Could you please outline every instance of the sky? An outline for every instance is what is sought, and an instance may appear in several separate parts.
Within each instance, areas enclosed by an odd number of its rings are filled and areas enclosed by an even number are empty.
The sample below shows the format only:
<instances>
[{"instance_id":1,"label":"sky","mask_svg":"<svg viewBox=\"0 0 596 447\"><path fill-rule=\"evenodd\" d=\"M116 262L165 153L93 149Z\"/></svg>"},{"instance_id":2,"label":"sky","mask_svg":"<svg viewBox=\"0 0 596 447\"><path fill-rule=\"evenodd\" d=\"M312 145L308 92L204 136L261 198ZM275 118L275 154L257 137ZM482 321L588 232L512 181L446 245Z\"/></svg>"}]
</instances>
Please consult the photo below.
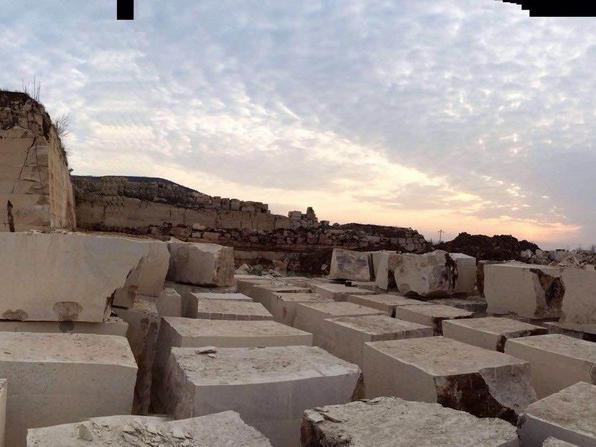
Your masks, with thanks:
<instances>
[{"instance_id":1,"label":"sky","mask_svg":"<svg viewBox=\"0 0 596 447\"><path fill-rule=\"evenodd\" d=\"M135 21L116 21L116 0L0 0L0 88L18 90L36 80L41 84L41 101L53 118L70 112L70 134L65 141L74 175L130 175L162 177L212 195L265 202L279 215L313 206L319 219L342 223L355 222L411 227L436 242L441 229L445 241L464 231L475 234L509 234L534 241L544 248L588 247L596 241L596 80L596 18L531 18L519 5L493 0L135 0Z\"/></svg>"}]
</instances>

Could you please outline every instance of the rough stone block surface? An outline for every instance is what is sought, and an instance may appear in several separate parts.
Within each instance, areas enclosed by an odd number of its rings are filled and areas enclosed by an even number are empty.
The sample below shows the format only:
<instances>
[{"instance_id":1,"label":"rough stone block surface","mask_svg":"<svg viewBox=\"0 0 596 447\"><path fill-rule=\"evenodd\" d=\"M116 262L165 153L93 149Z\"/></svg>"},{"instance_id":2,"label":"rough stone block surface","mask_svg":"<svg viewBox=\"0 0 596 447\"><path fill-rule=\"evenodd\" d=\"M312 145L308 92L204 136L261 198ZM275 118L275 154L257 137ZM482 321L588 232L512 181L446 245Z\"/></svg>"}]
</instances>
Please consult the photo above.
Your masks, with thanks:
<instances>
[{"instance_id":1,"label":"rough stone block surface","mask_svg":"<svg viewBox=\"0 0 596 447\"><path fill-rule=\"evenodd\" d=\"M308 287L300 287L302 286L271 284L273 285L256 285L249 290L248 294L254 301L262 304L267 310L272 311L272 304L275 298L278 293L310 293L311 289Z\"/></svg>"},{"instance_id":2,"label":"rough stone block surface","mask_svg":"<svg viewBox=\"0 0 596 447\"><path fill-rule=\"evenodd\" d=\"M432 327L435 335L441 335L443 321L453 319L472 318L473 314L467 311L449 306L437 304L416 304L414 305L407 305L395 307L395 318L403 320L417 323Z\"/></svg>"},{"instance_id":3,"label":"rough stone block surface","mask_svg":"<svg viewBox=\"0 0 596 447\"><path fill-rule=\"evenodd\" d=\"M562 268L523 264L490 264L484 266L484 294L488 303L487 314L501 314L514 313L520 316L531 319L539 319L559 317L561 312L561 304L563 297L564 289L561 277Z\"/></svg>"},{"instance_id":4,"label":"rough stone block surface","mask_svg":"<svg viewBox=\"0 0 596 447\"><path fill-rule=\"evenodd\" d=\"M170 252L170 261L167 279L173 281L196 285L231 286L234 282L234 253L232 247L227 247L215 244L201 243L189 243L177 241L169 241L168 245Z\"/></svg>"},{"instance_id":5,"label":"rough stone block surface","mask_svg":"<svg viewBox=\"0 0 596 447\"><path fill-rule=\"evenodd\" d=\"M6 431L6 445L13 447L25 446L27 429L79 421L83 417L88 417L130 413L132 406L137 367L127 340L123 337L106 335L19 333L3 332L0 337L0 377L8 379L8 389Z\"/></svg>"},{"instance_id":6,"label":"rough stone block surface","mask_svg":"<svg viewBox=\"0 0 596 447\"><path fill-rule=\"evenodd\" d=\"M394 272L400 256L397 252L381 251L379 257L378 266L376 270L375 282L377 287L382 290L388 290L396 287Z\"/></svg>"},{"instance_id":7,"label":"rough stone block surface","mask_svg":"<svg viewBox=\"0 0 596 447\"><path fill-rule=\"evenodd\" d=\"M296 305L299 303L324 303L335 302L329 298L325 298L318 294L314 293L275 293L271 306L271 311L274 320L290 326L294 326L296 315Z\"/></svg>"},{"instance_id":8,"label":"rough stone block surface","mask_svg":"<svg viewBox=\"0 0 596 447\"><path fill-rule=\"evenodd\" d=\"M396 294L379 294L375 295L349 295L346 301L356 304L373 308L385 312L388 316L393 317L395 316L395 310L397 306L408 305L427 304L427 302L404 297Z\"/></svg>"},{"instance_id":9,"label":"rough stone block surface","mask_svg":"<svg viewBox=\"0 0 596 447\"><path fill-rule=\"evenodd\" d=\"M370 281L374 279L374 272L372 264L372 257L370 253L366 252L360 252L344 249L334 248L330 265L329 279L338 279L360 281Z\"/></svg>"},{"instance_id":10,"label":"rough stone block surface","mask_svg":"<svg viewBox=\"0 0 596 447\"><path fill-rule=\"evenodd\" d=\"M301 430L302 447L372 447L452 447L457 446L480 447L517 447L519 444L514 426L500 419L478 418L467 413L443 407L437 404L407 401L392 397L382 397L372 400L352 402L344 405L330 405L317 410L307 410L304 415Z\"/></svg>"},{"instance_id":11,"label":"rough stone block surface","mask_svg":"<svg viewBox=\"0 0 596 447\"><path fill-rule=\"evenodd\" d=\"M518 433L523 446L534 447L542 446L549 436L578 446L596 447L596 386L583 382L579 382L554 394L540 400L530 405L520 419ZM554 441L550 445L557 445Z\"/></svg>"},{"instance_id":12,"label":"rough stone block surface","mask_svg":"<svg viewBox=\"0 0 596 447\"><path fill-rule=\"evenodd\" d=\"M571 268L563 270L562 279L564 287L564 295L562 301L562 310L559 322L562 328L589 333L596 334L596 271Z\"/></svg>"},{"instance_id":13,"label":"rough stone block surface","mask_svg":"<svg viewBox=\"0 0 596 447\"><path fill-rule=\"evenodd\" d=\"M4 320L0 321L0 332L21 332L44 333L90 334L126 336L128 328L128 323L118 317L110 317L102 323L77 322L67 321L60 322L12 321Z\"/></svg>"},{"instance_id":14,"label":"rough stone block surface","mask_svg":"<svg viewBox=\"0 0 596 447\"><path fill-rule=\"evenodd\" d=\"M355 287L350 287L342 284L328 283L313 283L312 287L312 291L319 294L324 297L337 301L347 301L347 297L350 295L372 295L376 292L370 290L362 289Z\"/></svg>"},{"instance_id":15,"label":"rough stone block surface","mask_svg":"<svg viewBox=\"0 0 596 447\"><path fill-rule=\"evenodd\" d=\"M222 300L237 301L252 302L253 300L249 297L241 293L224 293L202 292L192 292L187 295L186 304L186 312L183 316L190 318L196 318L199 304L207 300Z\"/></svg>"},{"instance_id":16,"label":"rough stone block surface","mask_svg":"<svg viewBox=\"0 0 596 447\"><path fill-rule=\"evenodd\" d=\"M252 348L229 348L219 349L214 357L207 355L197 355L195 348L172 348L167 378L171 400L168 404L168 412L179 418L198 416L226 410L237 411L245 422L254 427L270 439L272 445L282 447L299 445L301 414L307 409L329 404L348 403L354 395L361 372L357 366L338 359L319 348L303 346Z\"/></svg>"},{"instance_id":17,"label":"rough stone block surface","mask_svg":"<svg viewBox=\"0 0 596 447\"><path fill-rule=\"evenodd\" d=\"M191 314L191 318L219 320L272 320L272 316L265 308L262 304L253 302L238 301L232 300L203 300L197 304L197 312L195 316Z\"/></svg>"},{"instance_id":18,"label":"rough stone block surface","mask_svg":"<svg viewBox=\"0 0 596 447\"><path fill-rule=\"evenodd\" d=\"M508 340L505 345L505 353L530 362L531 366L533 383L539 397L542 398L557 392L580 381L596 384L596 343L557 334L544 335L520 338Z\"/></svg>"},{"instance_id":19,"label":"rough stone block surface","mask_svg":"<svg viewBox=\"0 0 596 447\"><path fill-rule=\"evenodd\" d=\"M509 339L537 335L543 335L549 333L546 328L507 318L489 317L484 318L478 318L451 320L443 321L442 325L443 329L443 335L449 338L474 345L486 349L504 352L505 343Z\"/></svg>"},{"instance_id":20,"label":"rough stone block surface","mask_svg":"<svg viewBox=\"0 0 596 447\"><path fill-rule=\"evenodd\" d=\"M505 354L487 350L439 336L399 340L373 342L365 343L363 369L366 397L393 396L424 402L437 402L447 407L466 411L478 417L498 417L513 423L517 422L517 417L528 405L536 400L536 394L531 383L529 363Z\"/></svg>"}]
</instances>

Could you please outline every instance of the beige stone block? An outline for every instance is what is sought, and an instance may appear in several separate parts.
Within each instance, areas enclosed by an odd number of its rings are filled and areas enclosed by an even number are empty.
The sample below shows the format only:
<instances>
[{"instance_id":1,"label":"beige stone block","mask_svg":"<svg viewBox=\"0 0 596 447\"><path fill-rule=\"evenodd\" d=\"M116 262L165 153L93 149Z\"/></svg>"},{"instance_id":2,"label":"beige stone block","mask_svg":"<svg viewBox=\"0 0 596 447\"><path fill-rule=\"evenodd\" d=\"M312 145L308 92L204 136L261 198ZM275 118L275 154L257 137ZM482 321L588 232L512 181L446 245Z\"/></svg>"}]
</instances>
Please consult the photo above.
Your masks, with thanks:
<instances>
[{"instance_id":1,"label":"beige stone block","mask_svg":"<svg viewBox=\"0 0 596 447\"><path fill-rule=\"evenodd\" d=\"M312 334L272 321L241 321L211 320L165 317L161 323L153 370L152 401L154 405L154 411L164 411L164 403L167 399L164 381L167 364L172 347L198 347L213 346L219 348L233 348L266 347L298 345L312 345Z\"/></svg>"},{"instance_id":2,"label":"beige stone block","mask_svg":"<svg viewBox=\"0 0 596 447\"><path fill-rule=\"evenodd\" d=\"M416 304L414 305L409 305L397 306L395 310L395 318L407 321L413 322L432 327L434 331L435 335L441 335L443 321L453 319L470 318L474 315L472 313L464 310L448 306L437 304Z\"/></svg>"},{"instance_id":3,"label":"beige stone block","mask_svg":"<svg viewBox=\"0 0 596 447\"><path fill-rule=\"evenodd\" d=\"M330 318L352 316L377 315L383 315L383 312L367 307L345 302L322 302L314 303L296 303L296 317L294 323L294 327L313 334L313 343L317 346L326 346L328 336L323 325L324 320Z\"/></svg>"},{"instance_id":4,"label":"beige stone block","mask_svg":"<svg viewBox=\"0 0 596 447\"><path fill-rule=\"evenodd\" d=\"M375 282L377 287L382 290L388 290L396 287L395 280L394 271L400 256L397 252L383 251L380 254L378 262L378 268L376 268L376 273Z\"/></svg>"},{"instance_id":5,"label":"beige stone block","mask_svg":"<svg viewBox=\"0 0 596 447\"><path fill-rule=\"evenodd\" d=\"M529 363L505 354L487 350L439 336L365 343L363 352L364 364L363 372L366 397L394 396L409 400L440 403L444 406L469 412L477 417L499 417L513 423L517 422L517 417L528 405L536 400L536 395L531 383Z\"/></svg>"},{"instance_id":6,"label":"beige stone block","mask_svg":"<svg viewBox=\"0 0 596 447\"><path fill-rule=\"evenodd\" d=\"M462 295L445 298L433 299L429 301L433 304L441 304L465 310L473 313L475 317L486 317L487 301L482 297L477 295L462 297Z\"/></svg>"},{"instance_id":7,"label":"beige stone block","mask_svg":"<svg viewBox=\"0 0 596 447\"><path fill-rule=\"evenodd\" d=\"M301 431L301 446L306 447L323 447L344 445L347 439L350 447L368 447L372 446L395 447L430 446L452 447L456 446L483 447L520 447L514 425L498 419L480 418L436 404L419 402L411 402L393 397L381 397L373 400L352 402L344 405L329 405L321 409L307 410L304 414Z\"/></svg>"},{"instance_id":8,"label":"beige stone block","mask_svg":"<svg viewBox=\"0 0 596 447\"><path fill-rule=\"evenodd\" d=\"M379 294L377 295L348 295L347 301L356 304L373 308L382 311L391 317L395 316L395 310L397 306L408 305L424 305L428 302L408 298L395 294Z\"/></svg>"},{"instance_id":9,"label":"beige stone block","mask_svg":"<svg viewBox=\"0 0 596 447\"><path fill-rule=\"evenodd\" d=\"M171 288L165 288L159 296L155 301L157 311L160 317L168 316L179 317L183 316L183 308L182 297L175 289Z\"/></svg>"},{"instance_id":10,"label":"beige stone block","mask_svg":"<svg viewBox=\"0 0 596 447\"><path fill-rule=\"evenodd\" d=\"M360 281L372 281L374 273L372 263L372 257L370 253L366 252L360 252L344 249L334 248L332 254L329 277L331 279L338 279Z\"/></svg>"},{"instance_id":11,"label":"beige stone block","mask_svg":"<svg viewBox=\"0 0 596 447\"><path fill-rule=\"evenodd\" d=\"M267 310L272 311L272 304L275 298L278 293L311 293L311 288L289 285L256 285L249 290L249 295L254 301L262 304Z\"/></svg>"},{"instance_id":12,"label":"beige stone block","mask_svg":"<svg viewBox=\"0 0 596 447\"><path fill-rule=\"evenodd\" d=\"M558 444L551 440L549 444L545 441L550 437L578 446L592 447L596 446L596 392L596 386L583 382L579 382L556 393L529 405L525 412L520 419L518 433L523 446L538 447L543 445L564 446L565 444Z\"/></svg>"},{"instance_id":13,"label":"beige stone block","mask_svg":"<svg viewBox=\"0 0 596 447\"><path fill-rule=\"evenodd\" d=\"M458 275L457 278L455 288L453 292L457 294L473 295L475 289L477 272L476 263L476 259L477 258L460 253L450 253L451 258L456 262Z\"/></svg>"},{"instance_id":14,"label":"beige stone block","mask_svg":"<svg viewBox=\"0 0 596 447\"><path fill-rule=\"evenodd\" d=\"M231 286L234 282L234 253L232 247L225 247L217 244L199 243L189 243L177 241L170 241L168 244L170 252L170 262L167 279L173 281L197 285Z\"/></svg>"},{"instance_id":15,"label":"beige stone block","mask_svg":"<svg viewBox=\"0 0 596 447\"><path fill-rule=\"evenodd\" d=\"M515 338L522 337L547 334L548 330L545 328L516 320L506 318L490 317L484 318L475 318L451 320L442 321L443 336L486 349L504 352L505 344L507 340Z\"/></svg>"},{"instance_id":16,"label":"beige stone block","mask_svg":"<svg viewBox=\"0 0 596 447\"><path fill-rule=\"evenodd\" d=\"M265 277L261 277L253 275L235 275L235 280L236 291L245 295L249 295L250 291L254 286L261 285L271 285L273 281L269 278Z\"/></svg>"},{"instance_id":17,"label":"beige stone block","mask_svg":"<svg viewBox=\"0 0 596 447\"><path fill-rule=\"evenodd\" d=\"M563 270L562 279L565 289L562 301L562 310L559 322L561 327L567 329L594 334L596 334L596 271L571 268Z\"/></svg>"},{"instance_id":18,"label":"beige stone block","mask_svg":"<svg viewBox=\"0 0 596 447\"><path fill-rule=\"evenodd\" d=\"M219 411L230 410L236 411L245 422L254 427L270 439L272 445L278 447L295 446L299 444L301 415L307 409L329 404L347 403L352 399L361 373L357 366L343 361L316 347L300 346L252 348L219 348L214 357L207 355L197 355L195 348L172 348L167 377L169 397L168 412L179 418L204 415Z\"/></svg>"},{"instance_id":19,"label":"beige stone block","mask_svg":"<svg viewBox=\"0 0 596 447\"><path fill-rule=\"evenodd\" d=\"M109 237L75 233L66 234L16 233L0 233L0 250L3 254L3 263L0 267L0 282L3 286L3 293L0 299L0 314L2 319L30 321L63 321L102 322L109 315L111 298L116 291L125 285L129 273L135 270L148 252L148 244L124 238ZM29 280L31 272L35 272L35 281Z\"/></svg>"},{"instance_id":20,"label":"beige stone block","mask_svg":"<svg viewBox=\"0 0 596 447\"><path fill-rule=\"evenodd\" d=\"M291 326L294 326L294 322L296 317L296 305L299 303L324 303L335 302L329 298L325 298L318 294L314 293L276 293L272 301L271 312L275 321Z\"/></svg>"},{"instance_id":21,"label":"beige stone block","mask_svg":"<svg viewBox=\"0 0 596 447\"><path fill-rule=\"evenodd\" d=\"M56 333L79 334L112 335L121 336L125 337L128 329L128 323L117 317L109 317L106 321L99 323L78 322L68 321L58 322L14 321L0 320L0 332L19 332L42 333Z\"/></svg>"},{"instance_id":22,"label":"beige stone block","mask_svg":"<svg viewBox=\"0 0 596 447\"><path fill-rule=\"evenodd\" d=\"M530 362L531 366L533 384L539 398L545 397L581 381L592 383L596 383L596 365L596 343L557 334L544 335L520 338L508 340L505 345L505 353Z\"/></svg>"},{"instance_id":23,"label":"beige stone block","mask_svg":"<svg viewBox=\"0 0 596 447\"><path fill-rule=\"evenodd\" d=\"M355 287L350 287L342 284L328 283L312 283L312 292L317 293L324 297L332 299L335 301L347 301L347 297L350 295L371 295L376 292Z\"/></svg>"},{"instance_id":24,"label":"beige stone block","mask_svg":"<svg viewBox=\"0 0 596 447\"><path fill-rule=\"evenodd\" d=\"M269 441L255 429L244 423L237 413L231 411L175 421L162 417L136 416L125 415L95 418L72 424L68 424L29 430L26 447L79 447L83 446L96 447L127 447L133 445L142 446L219 446L270 447Z\"/></svg>"},{"instance_id":25,"label":"beige stone block","mask_svg":"<svg viewBox=\"0 0 596 447\"><path fill-rule=\"evenodd\" d=\"M326 319L321 322L322 331L325 335L324 343L321 347L337 357L363 367L362 353L365 342L434 336L431 327L395 319L385 315L369 315L368 316L342 317Z\"/></svg>"},{"instance_id":26,"label":"beige stone block","mask_svg":"<svg viewBox=\"0 0 596 447\"><path fill-rule=\"evenodd\" d=\"M561 279L562 268L523 264L489 264L484 266L484 293L488 306L486 311L490 314L501 314L514 313L520 316L531 319L551 318L560 316L561 304L564 290Z\"/></svg>"},{"instance_id":27,"label":"beige stone block","mask_svg":"<svg viewBox=\"0 0 596 447\"><path fill-rule=\"evenodd\" d=\"M550 437L546 439L542 445L544 447L579 447L575 444L573 444L563 441L557 439L552 437Z\"/></svg>"},{"instance_id":28,"label":"beige stone block","mask_svg":"<svg viewBox=\"0 0 596 447\"><path fill-rule=\"evenodd\" d=\"M13 447L26 446L27 429L74 422L86 417L131 413L137 367L128 343L124 337L102 335L21 333L2 332L0 336L0 376L8 380L8 389L6 431L6 445Z\"/></svg>"},{"instance_id":29,"label":"beige stone block","mask_svg":"<svg viewBox=\"0 0 596 447\"><path fill-rule=\"evenodd\" d=\"M215 299L217 300L204 300L197 303L197 310L196 315L191 314L189 318L194 318L216 320L273 320L272 315L259 303L240 301Z\"/></svg>"},{"instance_id":30,"label":"beige stone block","mask_svg":"<svg viewBox=\"0 0 596 447\"><path fill-rule=\"evenodd\" d=\"M7 404L8 388L8 384L6 379L0 379L0 447L5 447L6 429Z\"/></svg>"},{"instance_id":31,"label":"beige stone block","mask_svg":"<svg viewBox=\"0 0 596 447\"><path fill-rule=\"evenodd\" d=\"M150 245L148 255L144 258L139 267L138 289L138 293L145 296L159 297L163 291L165 279L169 268L169 263L170 255L167 243L160 241L148 241Z\"/></svg>"}]
</instances>

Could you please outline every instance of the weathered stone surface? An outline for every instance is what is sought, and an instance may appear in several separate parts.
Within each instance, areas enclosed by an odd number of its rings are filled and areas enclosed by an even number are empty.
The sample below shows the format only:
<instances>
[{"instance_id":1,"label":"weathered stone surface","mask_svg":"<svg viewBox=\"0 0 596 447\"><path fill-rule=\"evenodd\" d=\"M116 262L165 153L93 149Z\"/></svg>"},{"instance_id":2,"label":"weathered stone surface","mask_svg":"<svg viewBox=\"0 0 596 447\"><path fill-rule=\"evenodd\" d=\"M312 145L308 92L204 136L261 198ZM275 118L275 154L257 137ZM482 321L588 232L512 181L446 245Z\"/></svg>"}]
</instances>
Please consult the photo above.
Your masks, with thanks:
<instances>
[{"instance_id":1,"label":"weathered stone surface","mask_svg":"<svg viewBox=\"0 0 596 447\"><path fill-rule=\"evenodd\" d=\"M513 313L526 318L535 319L560 317L561 303L564 292L564 287L561 279L562 267L549 267L525 264L491 264L484 266L484 293L488 304L487 313L492 314L502 314Z\"/></svg>"},{"instance_id":2,"label":"weathered stone surface","mask_svg":"<svg viewBox=\"0 0 596 447\"><path fill-rule=\"evenodd\" d=\"M132 445L173 447L178 446L203 447L240 445L247 447L271 447L269 441L255 429L244 423L237 413L230 411L193 418L174 421L162 417L114 416L95 418L81 422L30 430L27 439L27 447L48 447L52 446L69 447L87 446L92 447L127 447Z\"/></svg>"},{"instance_id":3,"label":"weathered stone surface","mask_svg":"<svg viewBox=\"0 0 596 447\"><path fill-rule=\"evenodd\" d=\"M237 321L215 320L200 320L185 318L164 317L161 322L159 335L156 348L155 360L153 366L152 399L154 412L163 412L166 399L164 381L167 363L171 352L171 347L200 347L211 346L219 348L233 348L266 347L298 345L312 345L312 334L272 321Z\"/></svg>"},{"instance_id":4,"label":"weathered stone surface","mask_svg":"<svg viewBox=\"0 0 596 447\"><path fill-rule=\"evenodd\" d=\"M323 347L327 345L327 334L323 325L323 321L329 318L351 316L378 315L383 315L383 312L375 309L346 302L321 302L315 303L311 302L309 303L297 303L296 308L296 317L294 323L294 327L313 334L313 343L317 346Z\"/></svg>"},{"instance_id":5,"label":"weathered stone surface","mask_svg":"<svg viewBox=\"0 0 596 447\"><path fill-rule=\"evenodd\" d=\"M234 281L234 261L233 248L214 244L187 243L178 241L170 241L168 245L170 252L170 262L167 279L173 281L197 285L231 286Z\"/></svg>"},{"instance_id":6,"label":"weathered stone surface","mask_svg":"<svg viewBox=\"0 0 596 447\"><path fill-rule=\"evenodd\" d=\"M396 307L404 305L415 305L417 304L424 305L428 302L403 297L403 296L395 294L377 294L375 295L348 295L347 301L356 304L373 308L385 312L388 316L393 317L395 316L395 311Z\"/></svg>"},{"instance_id":7,"label":"weathered stone surface","mask_svg":"<svg viewBox=\"0 0 596 447\"><path fill-rule=\"evenodd\" d=\"M167 243L160 241L151 241L148 255L141 263L139 267L139 278L138 293L145 296L159 297L164 288L164 283L169 267L169 263L170 255Z\"/></svg>"},{"instance_id":8,"label":"weathered stone surface","mask_svg":"<svg viewBox=\"0 0 596 447\"><path fill-rule=\"evenodd\" d=\"M297 445L299 441L301 416L304 410L322 405L345 403L352 399L360 376L359 367L335 358L320 348L303 346L251 348L228 348L218 349L214 356L196 354L196 348L172 348L167 376L169 401L168 412L178 418L197 416L230 409L238 412L243 420L269 438L273 446L282 447Z\"/></svg>"},{"instance_id":9,"label":"weathered stone surface","mask_svg":"<svg viewBox=\"0 0 596 447\"><path fill-rule=\"evenodd\" d=\"M451 447L455 446L494 447L518 447L519 444L514 426L498 419L480 418L436 404L408 401L393 397L381 397L376 399L352 402L344 405L329 405L320 409L308 410L304 413L301 430L302 447L372 447Z\"/></svg>"},{"instance_id":10,"label":"weathered stone surface","mask_svg":"<svg viewBox=\"0 0 596 447\"><path fill-rule=\"evenodd\" d=\"M0 267L0 283L2 287L0 302L0 318L10 320L35 321L65 321L102 322L109 316L111 298L117 290L124 286L130 273L136 270L145 257L149 255L150 243L123 238L82 234L0 233L0 251L3 255ZM31 272L35 272L35 280L31 281Z\"/></svg>"},{"instance_id":11,"label":"weathered stone surface","mask_svg":"<svg viewBox=\"0 0 596 447\"><path fill-rule=\"evenodd\" d=\"M199 304L207 300L216 300L235 301L254 302L251 298L241 293L224 293L202 292L192 292L188 294L186 301L186 311L183 316L190 318L196 318L198 310Z\"/></svg>"},{"instance_id":12,"label":"weathered stone surface","mask_svg":"<svg viewBox=\"0 0 596 447\"><path fill-rule=\"evenodd\" d=\"M369 281L374 280L374 272L372 264L372 257L370 253L366 252L359 252L345 249L333 248L329 277L331 279L338 279L360 281Z\"/></svg>"},{"instance_id":13,"label":"weathered stone surface","mask_svg":"<svg viewBox=\"0 0 596 447\"><path fill-rule=\"evenodd\" d=\"M79 421L83 417L130 413L132 406L137 367L128 343L124 337L102 335L19 333L2 332L0 339L0 375L8 380L7 421L6 428L6 446L25 447L27 429Z\"/></svg>"},{"instance_id":14,"label":"weathered stone surface","mask_svg":"<svg viewBox=\"0 0 596 447\"><path fill-rule=\"evenodd\" d=\"M322 331L325 335L323 348L337 357L358 365L362 368L363 364L362 353L365 342L433 336L433 329L427 326L400 320L384 315L370 315L366 316L342 317L326 319L321 322Z\"/></svg>"},{"instance_id":15,"label":"weathered stone surface","mask_svg":"<svg viewBox=\"0 0 596 447\"><path fill-rule=\"evenodd\" d=\"M505 345L505 353L530 362L531 366L533 384L538 396L542 398L557 392L580 381L596 384L596 343L557 334L544 335L520 338L508 340Z\"/></svg>"},{"instance_id":16,"label":"weathered stone surface","mask_svg":"<svg viewBox=\"0 0 596 447\"><path fill-rule=\"evenodd\" d=\"M237 292L247 295L252 287L256 285L271 285L272 283L271 278L252 275L235 275L234 280L235 287Z\"/></svg>"},{"instance_id":17,"label":"weathered stone surface","mask_svg":"<svg viewBox=\"0 0 596 447\"><path fill-rule=\"evenodd\" d=\"M454 293L473 293L473 288L476 272L475 259L462 254L450 254L441 250L437 250L430 253L420 255L412 254L401 254L396 262L394 272L397 288L401 294L414 294L422 296L444 296Z\"/></svg>"},{"instance_id":18,"label":"weathered stone surface","mask_svg":"<svg viewBox=\"0 0 596 447\"><path fill-rule=\"evenodd\" d=\"M273 302L278 293L310 293L311 289L307 287L296 286L292 285L275 285L256 285L249 290L248 295L256 302L261 303L267 310L272 311Z\"/></svg>"},{"instance_id":19,"label":"weathered stone surface","mask_svg":"<svg viewBox=\"0 0 596 447\"><path fill-rule=\"evenodd\" d=\"M384 290L388 290L396 287L395 280L394 271L400 256L397 252L382 251L379 256L378 267L376 270L376 275L375 280L377 288Z\"/></svg>"},{"instance_id":20,"label":"weathered stone surface","mask_svg":"<svg viewBox=\"0 0 596 447\"><path fill-rule=\"evenodd\" d=\"M557 439L552 437L548 437L541 446L546 447L580 447L575 444L573 444L563 441Z\"/></svg>"},{"instance_id":21,"label":"weathered stone surface","mask_svg":"<svg viewBox=\"0 0 596 447\"><path fill-rule=\"evenodd\" d=\"M550 437L576 445L590 447L596 446L596 386L583 382L579 382L554 394L529 405L525 412L520 419L518 433L523 446L536 447L549 444L543 443ZM549 445L565 445L552 443Z\"/></svg>"},{"instance_id":22,"label":"weathered stone surface","mask_svg":"<svg viewBox=\"0 0 596 447\"><path fill-rule=\"evenodd\" d=\"M158 297L152 297L141 295L140 298L144 300L154 302L159 316L170 316L179 317L183 316L183 303L181 295L173 288L165 288Z\"/></svg>"},{"instance_id":23,"label":"weathered stone surface","mask_svg":"<svg viewBox=\"0 0 596 447\"><path fill-rule=\"evenodd\" d=\"M415 304L409 305L396 306L394 314L395 318L420 324L432 327L435 335L442 335L442 321L454 319L470 318L474 315L472 313L464 310L448 306L437 304Z\"/></svg>"},{"instance_id":24,"label":"weathered stone surface","mask_svg":"<svg viewBox=\"0 0 596 447\"><path fill-rule=\"evenodd\" d=\"M442 298L436 299L432 299L430 302L434 304L441 304L465 310L473 313L475 317L482 317L486 316L487 304L485 298L481 296L475 295L476 296Z\"/></svg>"},{"instance_id":25,"label":"weathered stone surface","mask_svg":"<svg viewBox=\"0 0 596 447\"><path fill-rule=\"evenodd\" d=\"M436 402L448 407L466 411L478 417L498 417L514 423L526 406L536 400L536 394L531 384L530 364L509 355L487 350L439 336L399 340L372 342L365 343L364 352L363 373L366 397L388 396L392 395L406 399L425 402Z\"/></svg>"},{"instance_id":26,"label":"weathered stone surface","mask_svg":"<svg viewBox=\"0 0 596 447\"><path fill-rule=\"evenodd\" d=\"M564 295L562 301L562 310L559 321L561 327L568 329L595 334L596 334L596 271L571 268L563 270L562 279L564 287Z\"/></svg>"},{"instance_id":27,"label":"weathered stone surface","mask_svg":"<svg viewBox=\"0 0 596 447\"><path fill-rule=\"evenodd\" d=\"M230 300L203 300L197 304L197 314L189 317L194 318L216 320L273 320L272 315L259 303Z\"/></svg>"},{"instance_id":28,"label":"weathered stone surface","mask_svg":"<svg viewBox=\"0 0 596 447\"><path fill-rule=\"evenodd\" d=\"M442 325L443 329L443 335L449 338L474 345L486 349L504 352L505 342L510 339L535 335L543 335L549 333L546 328L507 318L487 317L485 318L476 318L452 320L443 321Z\"/></svg>"},{"instance_id":29,"label":"weathered stone surface","mask_svg":"<svg viewBox=\"0 0 596 447\"><path fill-rule=\"evenodd\" d=\"M109 317L107 320L101 323L76 322L68 321L58 322L14 321L0 320L0 332L20 332L43 333L89 334L104 335L126 336L128 328L128 323L117 317Z\"/></svg>"},{"instance_id":30,"label":"weathered stone surface","mask_svg":"<svg viewBox=\"0 0 596 447\"><path fill-rule=\"evenodd\" d=\"M335 302L329 298L325 298L318 294L314 293L276 293L274 296L271 307L271 312L275 321L291 326L294 326L296 315L296 305L299 303L324 303Z\"/></svg>"},{"instance_id":31,"label":"weathered stone surface","mask_svg":"<svg viewBox=\"0 0 596 447\"><path fill-rule=\"evenodd\" d=\"M350 295L371 295L375 293L374 291L354 287L350 287L342 284L328 283L312 283L312 291L319 294L324 297L329 298L335 301L347 301L347 297Z\"/></svg>"}]
</instances>

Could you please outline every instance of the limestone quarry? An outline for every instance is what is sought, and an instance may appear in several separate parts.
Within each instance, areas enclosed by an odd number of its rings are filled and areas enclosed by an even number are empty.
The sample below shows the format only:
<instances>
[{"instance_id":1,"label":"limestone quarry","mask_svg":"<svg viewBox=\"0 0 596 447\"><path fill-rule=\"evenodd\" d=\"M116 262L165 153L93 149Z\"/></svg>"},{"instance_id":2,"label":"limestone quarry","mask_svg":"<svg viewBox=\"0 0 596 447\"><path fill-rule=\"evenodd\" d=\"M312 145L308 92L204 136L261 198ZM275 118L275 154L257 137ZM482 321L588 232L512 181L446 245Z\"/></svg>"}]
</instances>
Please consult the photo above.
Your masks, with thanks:
<instances>
[{"instance_id":1,"label":"limestone quarry","mask_svg":"<svg viewBox=\"0 0 596 447\"><path fill-rule=\"evenodd\" d=\"M162 179L130 177L71 177L62 143L44 107L23 93L0 92L0 196L2 207L0 288L0 447L169 446L377 447L410 446L596 446L596 269L589 253L546 253L524 240L475 238L464 234L454 243L434 247L413 229L356 224L340 225L318 220L312 207L283 216L272 214L267 204L206 195Z\"/></svg>"}]
</instances>

